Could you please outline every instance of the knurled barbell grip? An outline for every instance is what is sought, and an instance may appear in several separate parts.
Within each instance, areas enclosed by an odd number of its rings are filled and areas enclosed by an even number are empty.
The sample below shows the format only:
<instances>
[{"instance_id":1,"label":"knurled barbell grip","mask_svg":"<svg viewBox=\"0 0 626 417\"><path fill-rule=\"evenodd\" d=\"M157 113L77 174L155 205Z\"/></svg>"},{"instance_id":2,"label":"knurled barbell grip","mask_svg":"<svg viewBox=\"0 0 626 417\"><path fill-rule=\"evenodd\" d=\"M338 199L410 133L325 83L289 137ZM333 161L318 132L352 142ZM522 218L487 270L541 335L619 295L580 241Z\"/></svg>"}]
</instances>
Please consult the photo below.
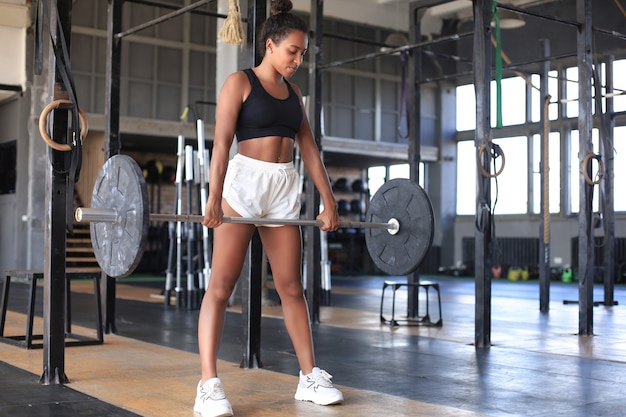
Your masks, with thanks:
<instances>
[{"instance_id":1,"label":"knurled barbell grip","mask_svg":"<svg viewBox=\"0 0 626 417\"><path fill-rule=\"evenodd\" d=\"M223 217L223 223L255 224L280 225L315 226L318 227L323 225L323 222L318 220L288 219L255 218L235 217ZM116 223L118 220L118 215L116 209L98 208L86 208L78 207L75 212L75 218L77 222L103 222ZM340 228L364 228L387 229L390 233L395 234L399 229L399 225L398 221L392 218L388 223L365 222L353 221L340 221ZM204 217L200 215L170 214L150 213L150 221L165 221L201 223Z\"/></svg>"}]
</instances>

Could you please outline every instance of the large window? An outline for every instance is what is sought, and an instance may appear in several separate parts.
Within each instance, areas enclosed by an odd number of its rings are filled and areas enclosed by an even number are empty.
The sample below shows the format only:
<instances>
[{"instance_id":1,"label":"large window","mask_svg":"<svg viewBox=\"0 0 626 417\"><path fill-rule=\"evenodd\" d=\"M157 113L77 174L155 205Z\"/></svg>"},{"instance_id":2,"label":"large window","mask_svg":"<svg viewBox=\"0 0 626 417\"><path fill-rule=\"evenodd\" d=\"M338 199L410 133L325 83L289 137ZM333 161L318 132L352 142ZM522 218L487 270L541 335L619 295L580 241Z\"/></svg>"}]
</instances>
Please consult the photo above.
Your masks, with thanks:
<instances>
[{"instance_id":1,"label":"large window","mask_svg":"<svg viewBox=\"0 0 626 417\"><path fill-rule=\"evenodd\" d=\"M578 117L580 104L579 99L578 67L571 67L566 69L566 96L564 100L566 104L566 117L571 118ZM603 87L606 83L605 65L600 65L599 76L600 74L600 83ZM595 99L592 95L591 101L592 112L595 112ZM605 89L601 87L601 94L604 94ZM592 82L592 94L595 89Z\"/></svg>"},{"instance_id":2,"label":"large window","mask_svg":"<svg viewBox=\"0 0 626 417\"><path fill-rule=\"evenodd\" d=\"M626 177L626 126L621 126L614 129L614 145L615 151L613 152L614 162L614 206L616 211L626 212L626 194L620 191L624 180ZM610 151L606 149L607 155ZM626 70L626 65L623 69Z\"/></svg>"},{"instance_id":3,"label":"large window","mask_svg":"<svg viewBox=\"0 0 626 417\"><path fill-rule=\"evenodd\" d=\"M544 109L545 101L540 92L541 78L539 75L535 74L530 77L530 79L533 87L531 91L531 122L540 122ZM556 120L558 117L558 86L557 71L550 71L548 74L548 92L551 97L549 104L549 120Z\"/></svg>"},{"instance_id":4,"label":"large window","mask_svg":"<svg viewBox=\"0 0 626 417\"><path fill-rule=\"evenodd\" d=\"M548 181L549 209L550 213L560 213L561 167L560 144L560 134L557 132L553 132L549 135L548 146L548 151L549 155L547 167L549 171ZM533 204L532 211L535 215L541 212L543 190L541 180L541 176L545 166L543 163L542 153L543 154L541 139L541 135L533 135L533 158L532 162L533 170Z\"/></svg>"},{"instance_id":5,"label":"large window","mask_svg":"<svg viewBox=\"0 0 626 417\"><path fill-rule=\"evenodd\" d=\"M602 156L603 160L610 157L610 153L614 159L614 176L613 180L614 192L614 211L626 211L626 194L619 192L622 180L626 175L626 126L621 126L614 129L614 150L600 148L599 141L599 132L595 128L592 133L593 152ZM580 209L579 205L580 199L580 176L582 173L582 169L579 157L579 131L572 131L571 138L571 144L570 161L572 174L570 179L571 195L571 209L572 213L578 213ZM604 182L600 181L599 185L594 185L593 190L593 211L600 211L601 204L604 204L604 200L603 192ZM595 159L590 159L591 169L592 174L591 179L595 180L599 167Z\"/></svg>"},{"instance_id":6,"label":"large window","mask_svg":"<svg viewBox=\"0 0 626 417\"><path fill-rule=\"evenodd\" d=\"M368 168L368 184L371 196L373 196L376 192L386 181L397 178L403 178L410 179L410 168L409 164L394 164L396 165L384 166L376 166ZM424 177L425 173L424 167L424 163L419 163L419 180L418 182L420 186L424 187L425 181Z\"/></svg>"},{"instance_id":7,"label":"large window","mask_svg":"<svg viewBox=\"0 0 626 417\"><path fill-rule=\"evenodd\" d=\"M457 144L457 206L456 210L458 215L466 215L475 214L476 196L476 153L475 146L473 141L462 141Z\"/></svg>"},{"instance_id":8,"label":"large window","mask_svg":"<svg viewBox=\"0 0 626 417\"><path fill-rule=\"evenodd\" d=\"M496 134L502 135L511 132L508 136L529 134L529 140L525 135L492 140L501 146L507 159L503 174L492 182L492 206L497 214L537 214L541 213L542 193L541 175L542 167L542 155L541 136L537 133L544 109L544 100L537 88L540 84L540 75L530 75L531 89L519 76L503 80L502 90L503 129ZM548 90L551 97L548 111L552 131L549 136L549 213L578 213L580 200L581 158L579 154L579 131L572 130L579 113L578 68L572 67L548 72ZM476 210L476 148L473 140L462 140L457 145L457 215L474 215ZM593 152L601 155L604 161L609 157L614 158L614 211L626 212L626 196L618 191L622 179L626 177L626 126L616 126L614 130L614 142L609 150L600 145L598 129L594 129L592 134ZM461 137L467 138L467 134L476 128L476 103L473 85L457 86L457 131L462 132ZM626 112L626 59L613 62L613 108L616 113ZM593 187L593 211L598 211L604 202L602 193L604 185L603 181ZM492 128L495 123L495 84L491 84L491 112ZM606 86L606 65L602 64L597 67L601 85ZM599 166L595 158L589 161L593 177L598 172ZM568 120L559 120L558 108L562 106L564 119L573 119L572 123ZM526 108L530 109L528 124L524 125ZM603 103L606 99L606 88L602 86ZM592 101L592 112L596 110L595 97ZM526 99L525 91L531 91Z\"/></svg>"},{"instance_id":9,"label":"large window","mask_svg":"<svg viewBox=\"0 0 626 417\"><path fill-rule=\"evenodd\" d=\"M476 125L476 113L471 109L475 109L476 105L474 86L470 84L466 85L457 86L456 93L456 123L457 131L463 131L474 130Z\"/></svg>"},{"instance_id":10,"label":"large window","mask_svg":"<svg viewBox=\"0 0 626 417\"><path fill-rule=\"evenodd\" d=\"M626 87L626 60L621 60L613 62L613 71L615 87L615 93L623 93L614 97L614 111L618 112L622 112L626 111L626 95L623 94ZM622 88L618 91L617 88Z\"/></svg>"},{"instance_id":11,"label":"large window","mask_svg":"<svg viewBox=\"0 0 626 417\"><path fill-rule=\"evenodd\" d=\"M503 125L517 125L525 123L526 119L526 82L520 77L513 77L502 80L502 119ZM473 130L476 126L476 114L475 110L476 106L474 86L470 84L457 87L457 131ZM492 127L496 127L497 117L496 83L492 82L490 87L491 91L491 115Z\"/></svg>"},{"instance_id":12,"label":"large window","mask_svg":"<svg viewBox=\"0 0 626 417\"><path fill-rule=\"evenodd\" d=\"M571 132L570 141L570 165L571 169L570 174L570 189L571 191L570 206L572 213L579 213L580 209L580 181L582 173L582 168L579 153L579 132L575 130ZM599 186L597 185L593 187L593 211L599 211ZM599 148L598 129L593 129L592 134L593 152L598 153ZM590 160L592 173L592 180L595 180L595 176L598 171L598 166L595 160Z\"/></svg>"},{"instance_id":13,"label":"large window","mask_svg":"<svg viewBox=\"0 0 626 417\"><path fill-rule=\"evenodd\" d=\"M505 158L505 166L500 175L491 180L491 202L496 214L522 214L528 212L528 180L526 175L528 162L527 137L511 137L493 140L493 142L501 147ZM457 150L458 154L457 187L457 214L471 215L476 213L476 191L477 153L473 141L463 141L458 143ZM501 157L496 159L496 170L503 161ZM491 171L494 172L493 165Z\"/></svg>"}]
</instances>

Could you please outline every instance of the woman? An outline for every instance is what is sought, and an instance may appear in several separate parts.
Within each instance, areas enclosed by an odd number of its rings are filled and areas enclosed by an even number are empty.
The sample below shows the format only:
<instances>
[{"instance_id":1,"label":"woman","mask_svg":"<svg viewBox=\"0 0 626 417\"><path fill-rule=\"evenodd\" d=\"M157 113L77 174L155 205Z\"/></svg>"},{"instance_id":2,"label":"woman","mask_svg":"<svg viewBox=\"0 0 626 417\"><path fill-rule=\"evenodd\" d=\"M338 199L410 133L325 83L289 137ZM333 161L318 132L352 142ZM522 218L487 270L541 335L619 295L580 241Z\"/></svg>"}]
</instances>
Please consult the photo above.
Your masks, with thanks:
<instances>
[{"instance_id":1,"label":"woman","mask_svg":"<svg viewBox=\"0 0 626 417\"><path fill-rule=\"evenodd\" d=\"M202 378L198 385L194 410L204 417L231 416L233 412L217 374L217 359L227 304L242 268L249 243L255 229L254 225L222 223L223 216L261 217L287 219L298 219L300 211L298 177L292 161L296 141L302 158L321 197L324 208L317 218L323 222L322 231L333 231L339 227L339 217L326 170L322 162L303 107L300 89L288 82L301 64L308 47L308 28L303 20L290 12L292 5L290 0L271 1L272 15L264 22L259 37L264 55L260 66L231 74L225 82L219 95L213 150L210 167L210 189L203 224L215 229L211 278L200 309L198 328L198 340L202 372ZM332 385L330 375L316 367L308 311L301 281L301 241L300 228L296 226L263 226L258 229L272 272L276 290L280 296L286 328L293 344L301 371L295 399L323 405L335 404L343 401L343 394ZM229 151L236 135L239 153L229 162Z\"/></svg>"}]
</instances>

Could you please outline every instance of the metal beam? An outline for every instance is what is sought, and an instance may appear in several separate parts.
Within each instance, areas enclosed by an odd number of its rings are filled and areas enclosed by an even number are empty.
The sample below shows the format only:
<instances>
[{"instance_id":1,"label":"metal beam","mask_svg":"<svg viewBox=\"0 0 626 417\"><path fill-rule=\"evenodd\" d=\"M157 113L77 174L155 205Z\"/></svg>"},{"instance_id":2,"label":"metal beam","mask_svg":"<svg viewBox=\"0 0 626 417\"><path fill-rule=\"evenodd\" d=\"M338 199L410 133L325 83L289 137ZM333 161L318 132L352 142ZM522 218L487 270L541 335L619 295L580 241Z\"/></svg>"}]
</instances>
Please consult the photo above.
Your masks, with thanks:
<instances>
[{"instance_id":1,"label":"metal beam","mask_svg":"<svg viewBox=\"0 0 626 417\"><path fill-rule=\"evenodd\" d=\"M512 11L521 14L531 16L549 21L573 26L579 28L585 24L584 20L578 21L558 17L554 16L550 16L528 10L505 4L498 3L496 7L506 10ZM608 30L603 28L599 28L594 26L590 26L593 31L612 37L615 37L621 39L626 39L626 34L621 33L613 30Z\"/></svg>"},{"instance_id":2,"label":"metal beam","mask_svg":"<svg viewBox=\"0 0 626 417\"><path fill-rule=\"evenodd\" d=\"M177 10L181 7L179 5L152 0L124 0L129 3L134 3L143 5L156 7L173 10ZM224 19L228 16L226 15L214 12L194 9L189 11L191 14L195 14L210 17L224 18ZM246 21L243 17L241 21Z\"/></svg>"},{"instance_id":3,"label":"metal beam","mask_svg":"<svg viewBox=\"0 0 626 417\"><path fill-rule=\"evenodd\" d=\"M331 62L327 64L320 64L318 68L325 69L340 66L356 62L394 54L404 52L410 51L414 49L437 44L451 41L455 41L473 35L473 32L465 32L467 33L455 34L431 40L402 46L383 51L370 53L345 60Z\"/></svg>"},{"instance_id":4,"label":"metal beam","mask_svg":"<svg viewBox=\"0 0 626 417\"><path fill-rule=\"evenodd\" d=\"M172 12L151 20L122 32L120 32L115 34L115 39L119 40L120 39L127 36L138 32L169 20L198 8L205 5L214 0L200 0L195 3L189 5L176 10Z\"/></svg>"}]
</instances>

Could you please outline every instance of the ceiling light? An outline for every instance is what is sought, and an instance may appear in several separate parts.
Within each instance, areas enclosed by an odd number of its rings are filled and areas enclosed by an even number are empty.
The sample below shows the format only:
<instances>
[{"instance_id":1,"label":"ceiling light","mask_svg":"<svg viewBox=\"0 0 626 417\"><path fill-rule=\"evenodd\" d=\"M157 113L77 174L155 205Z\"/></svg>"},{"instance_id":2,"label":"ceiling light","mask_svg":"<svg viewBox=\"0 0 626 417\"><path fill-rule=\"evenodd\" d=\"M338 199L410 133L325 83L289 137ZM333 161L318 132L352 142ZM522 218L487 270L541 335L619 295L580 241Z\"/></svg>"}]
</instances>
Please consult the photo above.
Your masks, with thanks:
<instances>
[{"instance_id":1,"label":"ceiling light","mask_svg":"<svg viewBox=\"0 0 626 417\"><path fill-rule=\"evenodd\" d=\"M398 32L394 32L389 34L386 38L384 42L387 46L395 48L398 47L404 46L409 44L409 40L408 39L404 34Z\"/></svg>"},{"instance_id":2,"label":"ceiling light","mask_svg":"<svg viewBox=\"0 0 626 417\"><path fill-rule=\"evenodd\" d=\"M499 20L501 29L514 29L523 27L526 24L523 18L518 14L508 10L498 10ZM491 25L493 27L495 26L495 22L496 21L492 20Z\"/></svg>"},{"instance_id":3,"label":"ceiling light","mask_svg":"<svg viewBox=\"0 0 626 417\"><path fill-rule=\"evenodd\" d=\"M384 43L386 46L381 47L380 50L382 52L388 52L396 48L404 46L409 45L409 41L407 37L403 34L398 32L393 32L388 35L385 40Z\"/></svg>"}]
</instances>

